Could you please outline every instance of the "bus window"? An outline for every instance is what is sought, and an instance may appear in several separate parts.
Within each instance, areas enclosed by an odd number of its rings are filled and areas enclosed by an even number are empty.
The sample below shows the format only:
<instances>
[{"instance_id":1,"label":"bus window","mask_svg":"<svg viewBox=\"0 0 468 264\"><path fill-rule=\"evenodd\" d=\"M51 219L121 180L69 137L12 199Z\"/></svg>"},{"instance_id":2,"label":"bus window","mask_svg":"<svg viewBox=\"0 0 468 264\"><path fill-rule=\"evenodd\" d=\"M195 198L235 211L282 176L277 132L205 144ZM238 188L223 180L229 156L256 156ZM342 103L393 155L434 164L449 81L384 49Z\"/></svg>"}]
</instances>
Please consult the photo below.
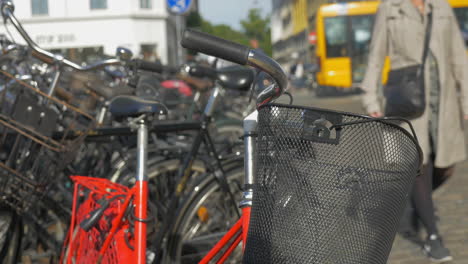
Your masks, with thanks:
<instances>
[{"instance_id":1,"label":"bus window","mask_svg":"<svg viewBox=\"0 0 468 264\"><path fill-rule=\"evenodd\" d=\"M330 58L345 57L349 56L348 53L348 42L347 35L348 37L347 28L347 18L343 16L339 16L337 17L333 17L325 18L325 29L326 51L326 57Z\"/></svg>"},{"instance_id":2,"label":"bus window","mask_svg":"<svg viewBox=\"0 0 468 264\"><path fill-rule=\"evenodd\" d=\"M317 36L316 54L319 59L321 67L317 74L318 91L325 91L326 89L345 88L355 89L359 87L364 77L367 66L369 50L372 37L372 33L375 14L380 3L379 1L358 1L351 3L342 3L328 4L321 6L316 16ZM382 82L385 83L390 65L388 58L386 58L382 75ZM345 5L346 13L336 11L342 9Z\"/></svg>"},{"instance_id":3,"label":"bus window","mask_svg":"<svg viewBox=\"0 0 468 264\"><path fill-rule=\"evenodd\" d=\"M458 7L460 8L454 8L454 11L461 29L467 48L468 48L468 7L462 7L464 8Z\"/></svg>"},{"instance_id":4,"label":"bus window","mask_svg":"<svg viewBox=\"0 0 468 264\"><path fill-rule=\"evenodd\" d=\"M352 80L354 83L358 83L362 81L366 70L369 50L371 39L374 17L374 15L358 15L354 16L350 16L350 21L352 36L351 43L352 41L352 52L351 56L352 68Z\"/></svg>"}]
</instances>

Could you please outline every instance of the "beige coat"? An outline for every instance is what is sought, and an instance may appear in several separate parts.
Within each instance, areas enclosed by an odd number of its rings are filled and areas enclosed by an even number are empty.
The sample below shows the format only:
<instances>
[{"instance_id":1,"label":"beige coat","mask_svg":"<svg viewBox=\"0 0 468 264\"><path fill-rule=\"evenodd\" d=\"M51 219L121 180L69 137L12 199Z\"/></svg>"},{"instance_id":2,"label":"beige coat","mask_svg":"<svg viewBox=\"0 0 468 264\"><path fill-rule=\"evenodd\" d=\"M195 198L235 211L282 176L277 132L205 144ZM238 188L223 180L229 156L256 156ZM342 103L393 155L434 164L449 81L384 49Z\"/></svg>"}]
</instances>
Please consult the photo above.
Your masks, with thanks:
<instances>
[{"instance_id":1,"label":"beige coat","mask_svg":"<svg viewBox=\"0 0 468 264\"><path fill-rule=\"evenodd\" d=\"M440 104L436 158L435 167L448 167L466 158L463 128L463 113L468 114L468 59L462 36L452 9L445 0L426 0L425 12L429 11L429 5L433 6L433 24L430 48L435 57L438 64L440 84ZM371 44L367 71L362 86L365 93L363 97L363 103L368 113L377 112L382 112L378 87L382 67L386 54L390 57L392 70L421 63L425 30L423 18L409 0L386 0L380 5L377 15ZM427 106L426 111L422 117L412 120L421 146L425 155L424 159L426 164L431 151L429 141L429 128L428 115L429 111ZM427 84L426 89L427 103L429 103L429 93ZM427 73L425 83L429 83L429 78ZM426 73L430 70L426 67Z\"/></svg>"}]
</instances>

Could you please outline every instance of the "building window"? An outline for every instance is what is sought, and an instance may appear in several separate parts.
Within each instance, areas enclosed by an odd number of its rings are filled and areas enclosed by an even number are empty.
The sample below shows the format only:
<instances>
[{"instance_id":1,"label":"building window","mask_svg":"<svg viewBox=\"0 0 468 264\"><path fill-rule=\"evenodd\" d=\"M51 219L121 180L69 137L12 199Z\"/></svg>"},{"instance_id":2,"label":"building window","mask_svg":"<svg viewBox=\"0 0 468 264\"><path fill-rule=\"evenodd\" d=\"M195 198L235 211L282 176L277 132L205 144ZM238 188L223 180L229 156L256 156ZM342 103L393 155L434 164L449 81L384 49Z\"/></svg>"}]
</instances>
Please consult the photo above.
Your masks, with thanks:
<instances>
[{"instance_id":1,"label":"building window","mask_svg":"<svg viewBox=\"0 0 468 264\"><path fill-rule=\"evenodd\" d=\"M32 15L47 15L48 13L48 0L31 0Z\"/></svg>"},{"instance_id":2,"label":"building window","mask_svg":"<svg viewBox=\"0 0 468 264\"><path fill-rule=\"evenodd\" d=\"M140 47L140 54L143 60L151 61L155 61L160 59L159 58L156 51L157 45L155 44L141 44Z\"/></svg>"},{"instance_id":3,"label":"building window","mask_svg":"<svg viewBox=\"0 0 468 264\"><path fill-rule=\"evenodd\" d=\"M90 9L106 9L107 7L107 0L90 0Z\"/></svg>"},{"instance_id":4,"label":"building window","mask_svg":"<svg viewBox=\"0 0 468 264\"><path fill-rule=\"evenodd\" d=\"M153 0L140 0L140 8L145 9L151 9L152 7L151 1Z\"/></svg>"}]
</instances>

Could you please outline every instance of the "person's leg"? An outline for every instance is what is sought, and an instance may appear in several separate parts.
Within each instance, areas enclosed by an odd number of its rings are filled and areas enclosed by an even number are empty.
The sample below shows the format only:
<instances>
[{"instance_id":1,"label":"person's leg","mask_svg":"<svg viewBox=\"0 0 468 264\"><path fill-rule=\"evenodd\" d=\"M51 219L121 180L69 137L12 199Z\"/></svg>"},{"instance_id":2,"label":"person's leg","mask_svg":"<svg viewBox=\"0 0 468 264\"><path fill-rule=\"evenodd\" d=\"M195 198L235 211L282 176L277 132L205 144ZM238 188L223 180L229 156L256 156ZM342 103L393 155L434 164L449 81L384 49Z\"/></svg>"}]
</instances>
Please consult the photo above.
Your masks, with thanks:
<instances>
[{"instance_id":1,"label":"person's leg","mask_svg":"<svg viewBox=\"0 0 468 264\"><path fill-rule=\"evenodd\" d=\"M430 163L429 165L424 165L420 176L416 178L412 195L412 201L415 207L416 212L426 229L428 236L423 248L424 251L432 261L443 262L452 260L452 258L449 250L444 246L436 225L432 195L432 177L433 169Z\"/></svg>"},{"instance_id":2,"label":"person's leg","mask_svg":"<svg viewBox=\"0 0 468 264\"><path fill-rule=\"evenodd\" d=\"M431 173L432 169L430 164L423 166L420 176L416 178L413 189L412 196L412 201L415 208L416 212L426 229L428 234L439 234L435 222L434 209L432 197L431 182Z\"/></svg>"},{"instance_id":3,"label":"person's leg","mask_svg":"<svg viewBox=\"0 0 468 264\"><path fill-rule=\"evenodd\" d=\"M420 228L419 220L414 208L411 198L408 197L406 207L402 216L400 222L398 229L398 233L404 238L412 242L419 244L422 242L419 236L419 232Z\"/></svg>"},{"instance_id":4,"label":"person's leg","mask_svg":"<svg viewBox=\"0 0 468 264\"><path fill-rule=\"evenodd\" d=\"M433 176L432 181L432 190L434 191L441 186L453 175L455 170L455 166L449 166L451 167L441 168L434 168Z\"/></svg>"}]
</instances>

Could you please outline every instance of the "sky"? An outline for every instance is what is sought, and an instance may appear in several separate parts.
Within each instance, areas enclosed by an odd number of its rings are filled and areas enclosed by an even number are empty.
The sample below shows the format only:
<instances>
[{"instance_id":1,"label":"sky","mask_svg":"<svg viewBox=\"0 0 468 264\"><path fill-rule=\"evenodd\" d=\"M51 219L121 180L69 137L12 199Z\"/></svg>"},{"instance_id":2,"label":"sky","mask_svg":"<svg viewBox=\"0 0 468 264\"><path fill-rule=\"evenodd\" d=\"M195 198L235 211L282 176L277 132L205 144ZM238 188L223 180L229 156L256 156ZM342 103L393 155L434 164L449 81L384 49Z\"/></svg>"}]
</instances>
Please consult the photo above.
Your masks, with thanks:
<instances>
[{"instance_id":1,"label":"sky","mask_svg":"<svg viewBox=\"0 0 468 264\"><path fill-rule=\"evenodd\" d=\"M260 8L262 11L262 15L271 14L272 4L272 0L199 0L199 7L201 16L205 19L212 23L217 24L225 24L229 25L238 30L241 30L240 21L246 18L248 10L252 8Z\"/></svg>"}]
</instances>

